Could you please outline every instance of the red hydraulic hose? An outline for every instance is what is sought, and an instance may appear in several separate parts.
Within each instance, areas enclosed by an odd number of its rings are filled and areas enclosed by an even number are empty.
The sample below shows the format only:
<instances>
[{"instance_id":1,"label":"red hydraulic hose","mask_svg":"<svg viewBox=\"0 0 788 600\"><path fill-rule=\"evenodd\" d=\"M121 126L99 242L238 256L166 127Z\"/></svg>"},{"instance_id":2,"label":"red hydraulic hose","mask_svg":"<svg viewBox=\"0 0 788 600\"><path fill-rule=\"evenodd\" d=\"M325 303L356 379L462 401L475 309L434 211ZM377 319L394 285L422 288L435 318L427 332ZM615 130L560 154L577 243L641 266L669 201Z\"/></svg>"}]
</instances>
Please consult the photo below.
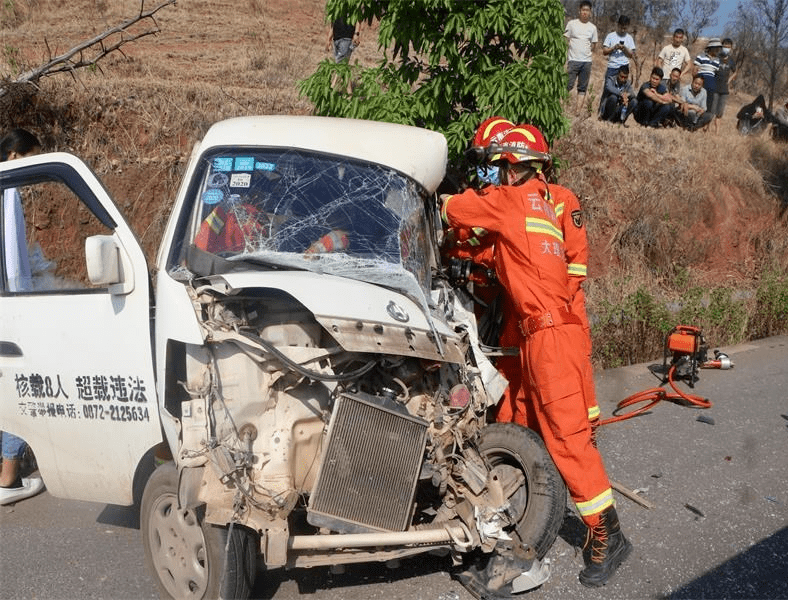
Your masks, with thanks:
<instances>
[{"instance_id":1,"label":"red hydraulic hose","mask_svg":"<svg viewBox=\"0 0 788 600\"><path fill-rule=\"evenodd\" d=\"M676 401L685 401L690 404L702 408L708 408L713 405L710 401L694 394L683 392L676 387L673 378L676 366L670 368L668 375L668 381L675 394L661 387L651 388L632 395L619 402L615 411L613 417L600 421L599 425L604 425L628 419L645 412L663 400ZM615 414L625 408L645 402L649 403L626 414Z\"/></svg>"}]
</instances>

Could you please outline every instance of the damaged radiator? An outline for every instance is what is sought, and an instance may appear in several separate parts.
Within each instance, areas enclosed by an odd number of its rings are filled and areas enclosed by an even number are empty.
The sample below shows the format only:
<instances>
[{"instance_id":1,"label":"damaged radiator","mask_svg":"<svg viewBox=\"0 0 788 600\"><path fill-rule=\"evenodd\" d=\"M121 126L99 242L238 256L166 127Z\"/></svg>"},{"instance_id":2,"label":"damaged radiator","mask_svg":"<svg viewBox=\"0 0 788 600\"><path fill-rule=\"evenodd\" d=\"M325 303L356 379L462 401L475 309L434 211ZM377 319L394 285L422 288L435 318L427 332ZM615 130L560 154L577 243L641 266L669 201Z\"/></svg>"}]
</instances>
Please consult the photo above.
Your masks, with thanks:
<instances>
[{"instance_id":1,"label":"damaged radiator","mask_svg":"<svg viewBox=\"0 0 788 600\"><path fill-rule=\"evenodd\" d=\"M325 453L316 484L310 499L307 520L312 525L344 533L354 533L374 531L402 531L408 528L416 483L422 466L427 427L427 423L422 420L386 407L380 399L360 394L343 394L337 399L329 426Z\"/></svg>"}]
</instances>

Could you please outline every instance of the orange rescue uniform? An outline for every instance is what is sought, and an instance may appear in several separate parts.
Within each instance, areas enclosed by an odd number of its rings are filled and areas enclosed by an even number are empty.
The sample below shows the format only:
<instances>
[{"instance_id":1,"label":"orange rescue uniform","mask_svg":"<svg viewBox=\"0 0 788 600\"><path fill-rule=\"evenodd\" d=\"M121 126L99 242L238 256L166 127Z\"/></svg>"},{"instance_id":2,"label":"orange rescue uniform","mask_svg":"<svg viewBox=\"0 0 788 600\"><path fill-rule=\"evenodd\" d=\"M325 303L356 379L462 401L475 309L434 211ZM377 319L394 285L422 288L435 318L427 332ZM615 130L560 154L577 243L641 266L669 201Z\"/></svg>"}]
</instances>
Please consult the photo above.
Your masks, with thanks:
<instances>
[{"instance_id":1,"label":"orange rescue uniform","mask_svg":"<svg viewBox=\"0 0 788 600\"><path fill-rule=\"evenodd\" d=\"M550 185L547 199L551 202L559 221L564 243L572 311L576 315L582 320L586 339L586 350L590 360L592 348L591 343L590 327L585 308L585 295L581 284L587 277L588 247L586 231L578 199L569 189L559 185ZM515 386L511 384L498 406L496 420L515 422L537 430L536 424L526 407L522 406L523 400L527 392L523 389L518 400L514 395ZM596 400L593 370L590 370L584 381L586 406L588 420L595 424L600 417L600 410ZM512 384L514 383L508 374L512 371L506 364L512 360L505 356L503 361L499 361L496 365ZM502 337L506 339L509 345L516 334L505 321ZM506 345L502 338L501 345Z\"/></svg>"},{"instance_id":2,"label":"orange rescue uniform","mask_svg":"<svg viewBox=\"0 0 788 600\"><path fill-rule=\"evenodd\" d=\"M445 221L452 227L482 227L496 234L495 265L497 277L508 293L521 320L520 351L522 373L542 437L573 498L583 519L589 527L597 526L600 512L613 505L613 496L600 454L592 444L585 396L591 368L582 319L570 311L572 299L561 222L545 183L534 177L522 185L488 188L481 192L469 190L445 200L442 214Z\"/></svg>"}]
</instances>

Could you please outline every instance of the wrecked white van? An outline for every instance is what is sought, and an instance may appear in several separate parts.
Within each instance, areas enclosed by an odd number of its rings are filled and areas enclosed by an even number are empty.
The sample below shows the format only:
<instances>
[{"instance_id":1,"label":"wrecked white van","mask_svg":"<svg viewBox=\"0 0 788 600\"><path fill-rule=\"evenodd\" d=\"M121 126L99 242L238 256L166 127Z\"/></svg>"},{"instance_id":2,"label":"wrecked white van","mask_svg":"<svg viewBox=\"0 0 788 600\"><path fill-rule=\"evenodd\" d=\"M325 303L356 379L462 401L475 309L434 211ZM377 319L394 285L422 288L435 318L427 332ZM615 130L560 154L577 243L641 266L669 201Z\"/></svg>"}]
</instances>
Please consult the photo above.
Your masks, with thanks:
<instances>
[{"instance_id":1,"label":"wrecked white van","mask_svg":"<svg viewBox=\"0 0 788 600\"><path fill-rule=\"evenodd\" d=\"M59 152L0 164L0 185L41 201L69 194L83 233L84 277L54 285L45 277L13 292L4 275L0 298L0 427L29 441L50 494L60 497L128 505L140 502L145 558L165 598L248 597L256 574L272 569L390 560L426 552L445 553L473 594L504 597L540 584L548 575L542 559L554 540L565 509L566 489L536 434L517 425L488 423L488 412L505 385L479 349L473 315L442 273L436 248L441 234L434 192L444 177L447 142L439 133L400 125L313 117L247 117L216 123L194 150L153 267L149 269L137 239L95 175L79 158Z\"/></svg>"}]
</instances>

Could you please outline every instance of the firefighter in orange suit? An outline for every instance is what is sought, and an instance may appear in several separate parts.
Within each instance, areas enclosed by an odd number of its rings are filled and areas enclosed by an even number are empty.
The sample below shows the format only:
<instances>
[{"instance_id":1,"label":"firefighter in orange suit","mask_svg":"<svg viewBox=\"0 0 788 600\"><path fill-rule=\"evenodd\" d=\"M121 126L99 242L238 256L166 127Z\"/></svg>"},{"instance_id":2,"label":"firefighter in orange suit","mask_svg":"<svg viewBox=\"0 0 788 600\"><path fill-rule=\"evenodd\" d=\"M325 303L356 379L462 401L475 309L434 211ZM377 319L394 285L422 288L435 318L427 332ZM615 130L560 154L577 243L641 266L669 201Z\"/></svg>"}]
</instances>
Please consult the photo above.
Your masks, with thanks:
<instances>
[{"instance_id":1,"label":"firefighter in orange suit","mask_svg":"<svg viewBox=\"0 0 788 600\"><path fill-rule=\"evenodd\" d=\"M258 244L260 239L270 237L270 225L266 216L263 212L250 204L242 202L236 197L229 202L218 205L211 211L201 224L200 229L194 241L195 246L203 250L214 253L223 251L242 252L247 247L253 247Z\"/></svg>"},{"instance_id":2,"label":"firefighter in orange suit","mask_svg":"<svg viewBox=\"0 0 788 600\"><path fill-rule=\"evenodd\" d=\"M587 236L578 199L570 190L562 186L551 184L549 188L551 201L563 234L570 294L573 313L581 319L586 337L586 347L589 358L591 354L590 327L585 308L585 295L581 285L587 275L588 249ZM538 429L527 403L523 403L522 396L518 402L513 393L507 392L499 404L496 419L500 421L512 421L536 430ZM509 131L517 130L526 137L533 149L547 157L542 166L542 170L546 169L550 164L549 149L545 139L537 127L527 124L521 124ZM592 369L585 379L585 398L588 419L592 427L592 438L595 444L595 432L599 422L600 410L596 400ZM511 327L512 319L505 319L501 345L512 345L518 334L516 327ZM496 364L510 382L510 390L517 389L509 374L512 370L507 364L512 358L505 357ZM515 376L518 383L520 376Z\"/></svg>"},{"instance_id":3,"label":"firefighter in orange suit","mask_svg":"<svg viewBox=\"0 0 788 600\"><path fill-rule=\"evenodd\" d=\"M443 196L442 217L452 227L478 226L496 234L495 265L497 277L506 290L519 317L522 376L528 383L528 393L545 445L564 480L583 520L589 528L589 552L584 554L586 564L579 577L582 584L591 587L603 586L632 550L620 528L610 484L599 452L592 444L585 400L585 381L592 366L587 353L582 319L572 311L570 287L561 222L550 199L550 190L540 168L550 157L533 149L533 142L520 131L509 131L501 141L501 153L493 158L501 170L501 186L492 186L481 191L467 190L459 195Z\"/></svg>"}]
</instances>

